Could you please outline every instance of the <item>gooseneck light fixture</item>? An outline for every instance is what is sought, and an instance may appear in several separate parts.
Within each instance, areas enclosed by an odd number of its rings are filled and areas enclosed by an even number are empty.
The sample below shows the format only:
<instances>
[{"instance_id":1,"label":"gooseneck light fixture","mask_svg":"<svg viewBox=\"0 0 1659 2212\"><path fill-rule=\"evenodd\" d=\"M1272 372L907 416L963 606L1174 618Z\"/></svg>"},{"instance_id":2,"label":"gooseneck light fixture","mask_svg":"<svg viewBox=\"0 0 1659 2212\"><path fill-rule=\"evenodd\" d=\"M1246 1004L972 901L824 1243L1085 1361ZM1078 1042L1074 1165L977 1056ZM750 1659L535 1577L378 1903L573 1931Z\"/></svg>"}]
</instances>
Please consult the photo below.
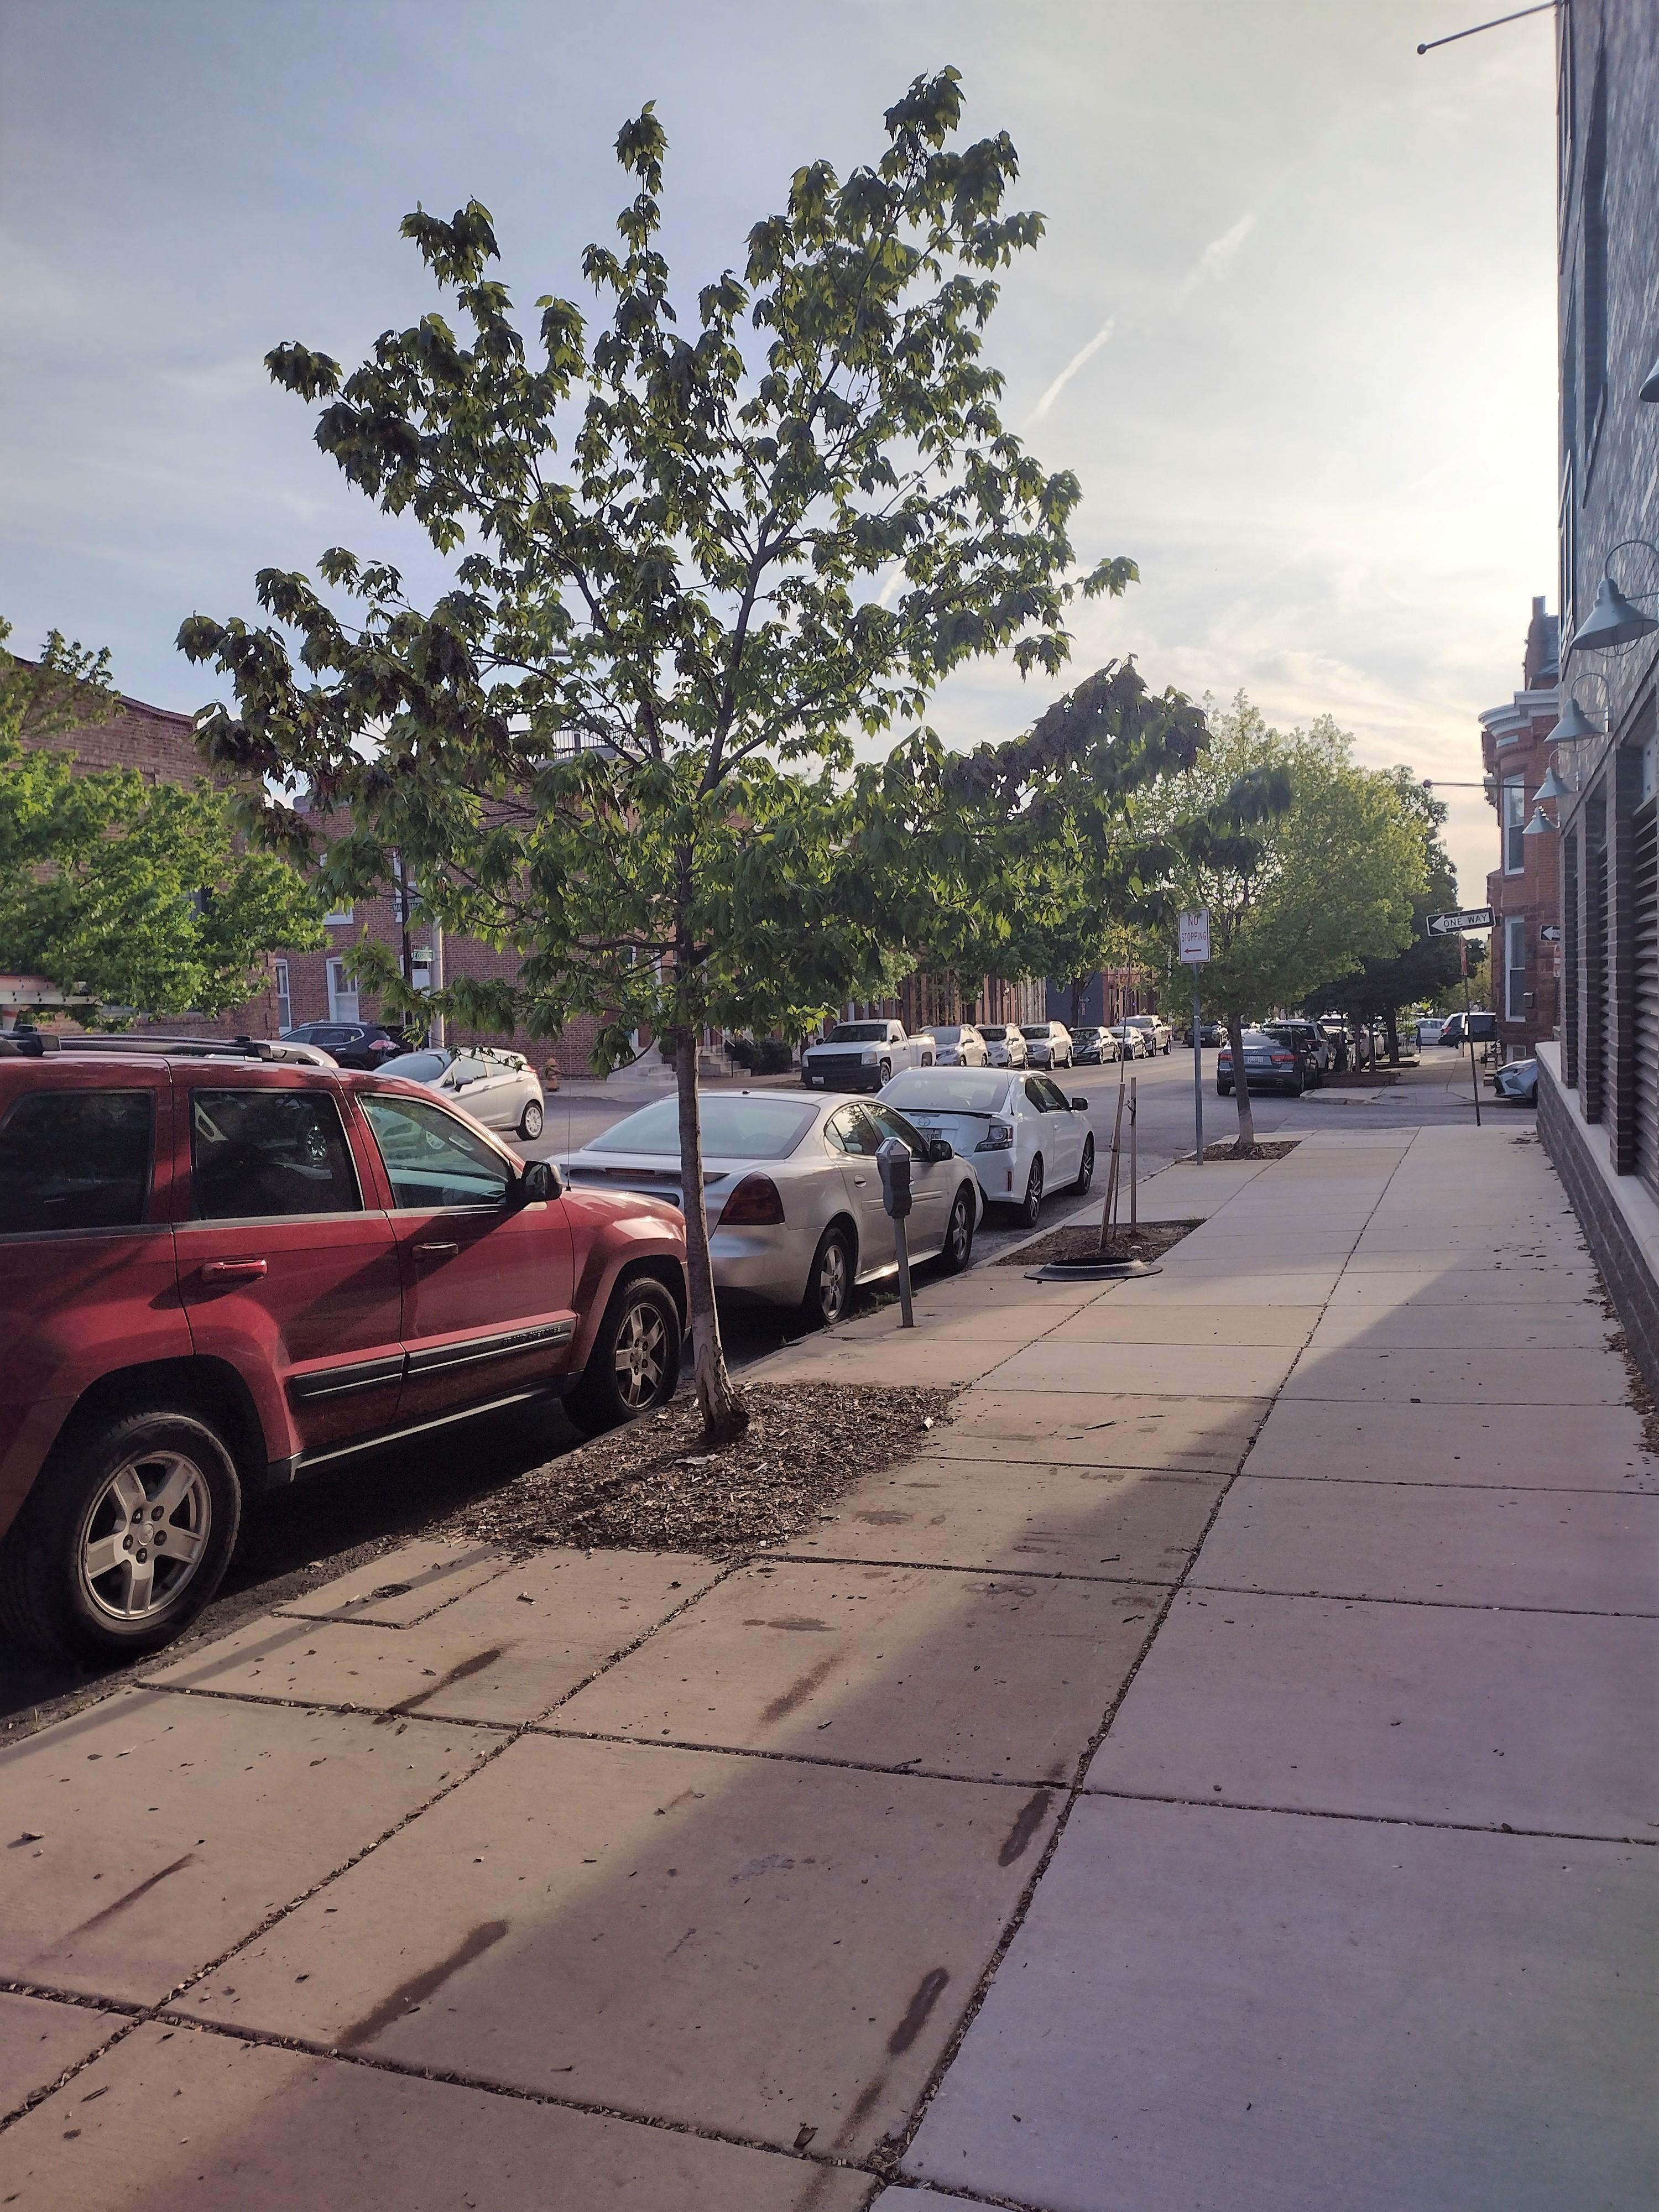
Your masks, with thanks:
<instances>
[{"instance_id":1,"label":"gooseneck light fixture","mask_svg":"<svg viewBox=\"0 0 1659 2212\"><path fill-rule=\"evenodd\" d=\"M1534 794L1538 801L1555 801L1573 796L1573 789L1560 778L1553 763Z\"/></svg>"},{"instance_id":2,"label":"gooseneck light fixture","mask_svg":"<svg viewBox=\"0 0 1659 2212\"><path fill-rule=\"evenodd\" d=\"M1556 726L1549 736L1553 745L1564 745L1606 737L1606 725L1596 721L1579 703L1573 691L1558 684L1558 703L1560 710ZM1612 691L1607 678L1600 672L1590 669L1574 679L1575 684L1587 681L1601 684L1611 703Z\"/></svg>"},{"instance_id":3,"label":"gooseneck light fixture","mask_svg":"<svg viewBox=\"0 0 1659 2212\"><path fill-rule=\"evenodd\" d=\"M1535 806L1534 814L1522 832L1522 836L1528 837L1556 833L1557 824L1546 815L1541 805ZM1540 788L1540 798L1544 795Z\"/></svg>"},{"instance_id":4,"label":"gooseneck light fixture","mask_svg":"<svg viewBox=\"0 0 1659 2212\"><path fill-rule=\"evenodd\" d=\"M1626 595L1613 580L1610 571L1613 556L1628 546L1641 545L1659 558L1659 547L1644 538L1633 537L1613 546L1607 556L1592 611L1569 642L1568 652L1613 650L1659 630L1659 619L1645 613L1633 602L1635 599L1659 599L1659 592Z\"/></svg>"}]
</instances>

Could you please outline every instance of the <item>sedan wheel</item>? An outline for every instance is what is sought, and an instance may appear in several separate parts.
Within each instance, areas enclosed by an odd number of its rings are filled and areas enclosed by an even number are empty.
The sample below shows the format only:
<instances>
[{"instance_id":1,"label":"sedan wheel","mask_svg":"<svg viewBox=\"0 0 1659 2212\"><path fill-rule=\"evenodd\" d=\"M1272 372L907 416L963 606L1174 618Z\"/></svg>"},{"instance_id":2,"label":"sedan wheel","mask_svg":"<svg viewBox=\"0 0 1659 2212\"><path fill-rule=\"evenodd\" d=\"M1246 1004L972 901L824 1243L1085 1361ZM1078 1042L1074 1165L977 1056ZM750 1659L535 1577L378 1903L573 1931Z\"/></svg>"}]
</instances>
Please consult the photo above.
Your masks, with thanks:
<instances>
[{"instance_id":1,"label":"sedan wheel","mask_svg":"<svg viewBox=\"0 0 1659 2212\"><path fill-rule=\"evenodd\" d=\"M1038 1223L1043 1191L1043 1168L1040 1156L1033 1161L1024 1197L1019 1206L1020 1214L1026 1226L1035 1228Z\"/></svg>"},{"instance_id":2,"label":"sedan wheel","mask_svg":"<svg viewBox=\"0 0 1659 2212\"><path fill-rule=\"evenodd\" d=\"M969 1266L971 1256L976 1209L972 1187L964 1184L958 1191L951 1211L941 1259L945 1272L953 1273L962 1272Z\"/></svg>"},{"instance_id":3,"label":"sedan wheel","mask_svg":"<svg viewBox=\"0 0 1659 2212\"><path fill-rule=\"evenodd\" d=\"M544 1123L544 1112L541 1101L531 1098L525 1105L518 1127L518 1133L521 1140L531 1142L541 1135Z\"/></svg>"},{"instance_id":4,"label":"sedan wheel","mask_svg":"<svg viewBox=\"0 0 1659 2212\"><path fill-rule=\"evenodd\" d=\"M806 1325L814 1328L836 1325L846 1312L853 1287L854 1267L851 1245L846 1230L834 1225L824 1232L815 1254L801 1311Z\"/></svg>"}]
</instances>

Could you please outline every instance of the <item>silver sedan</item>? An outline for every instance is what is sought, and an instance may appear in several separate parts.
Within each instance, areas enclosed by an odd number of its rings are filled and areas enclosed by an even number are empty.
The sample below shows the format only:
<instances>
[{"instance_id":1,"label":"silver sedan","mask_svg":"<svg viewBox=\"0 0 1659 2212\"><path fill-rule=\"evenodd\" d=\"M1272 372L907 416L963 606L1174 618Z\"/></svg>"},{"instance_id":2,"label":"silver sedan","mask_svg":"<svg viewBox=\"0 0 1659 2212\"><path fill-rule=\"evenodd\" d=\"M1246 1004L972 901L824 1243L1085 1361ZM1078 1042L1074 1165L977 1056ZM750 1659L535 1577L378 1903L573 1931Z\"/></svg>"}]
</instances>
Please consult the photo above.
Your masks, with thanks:
<instances>
[{"instance_id":1,"label":"silver sedan","mask_svg":"<svg viewBox=\"0 0 1659 2212\"><path fill-rule=\"evenodd\" d=\"M881 1103L738 1091L707 1094L700 1102L706 1202L716 1290L732 1300L796 1309L811 1326L832 1324L846 1312L854 1286L896 1273L893 1223L884 1210L878 1155L884 1142L896 1138L910 1153L912 1208L907 1224L908 1249L916 1261L939 1257L947 1273L967 1267L981 1209L975 1170L944 1139L925 1137L905 1116ZM580 1187L636 1191L683 1205L676 1099L670 1096L646 1105L559 1164L567 1180Z\"/></svg>"},{"instance_id":2,"label":"silver sedan","mask_svg":"<svg viewBox=\"0 0 1659 2212\"><path fill-rule=\"evenodd\" d=\"M453 1102L488 1128L529 1141L541 1135L544 1121L544 1100L540 1081L520 1054L493 1048L431 1047L400 1054L386 1062L378 1072L421 1084Z\"/></svg>"}]
</instances>

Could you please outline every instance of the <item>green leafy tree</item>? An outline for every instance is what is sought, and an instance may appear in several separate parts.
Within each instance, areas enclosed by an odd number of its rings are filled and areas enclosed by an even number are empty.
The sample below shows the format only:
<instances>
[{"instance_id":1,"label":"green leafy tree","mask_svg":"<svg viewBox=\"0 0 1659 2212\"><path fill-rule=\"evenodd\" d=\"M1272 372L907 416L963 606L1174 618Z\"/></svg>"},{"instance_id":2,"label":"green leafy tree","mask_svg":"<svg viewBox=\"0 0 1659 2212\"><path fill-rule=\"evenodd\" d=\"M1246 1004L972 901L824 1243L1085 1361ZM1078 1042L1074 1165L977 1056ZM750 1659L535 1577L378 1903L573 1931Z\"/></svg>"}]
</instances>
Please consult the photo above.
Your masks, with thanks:
<instances>
[{"instance_id":1,"label":"green leafy tree","mask_svg":"<svg viewBox=\"0 0 1659 2212\"><path fill-rule=\"evenodd\" d=\"M1430 936L1426 926L1430 915L1457 908L1456 873L1438 834L1449 810L1407 769L1398 766L1389 774L1403 811L1416 824L1422 840L1425 887L1413 896L1410 940L1393 955L1363 958L1352 969L1304 994L1304 1010L1316 1015L1334 1007L1364 1023L1382 1022L1391 1065L1398 1066L1400 1052L1398 1021L1399 1009L1423 1003L1436 1005L1446 992L1462 989L1457 939Z\"/></svg>"},{"instance_id":2,"label":"green leafy tree","mask_svg":"<svg viewBox=\"0 0 1659 2212\"><path fill-rule=\"evenodd\" d=\"M119 714L119 699L109 685L107 653L87 654L54 632L33 668L5 653L0 624L0 969L46 979L60 994L98 1005L86 1018L117 1027L133 1013L220 1013L244 1001L256 986L264 954L276 945L302 946L323 941L315 896L289 866L269 854L241 851L226 796L203 779L191 788L147 784L138 772L111 769L76 774L72 754L48 741Z\"/></svg>"},{"instance_id":3,"label":"green leafy tree","mask_svg":"<svg viewBox=\"0 0 1659 2212\"><path fill-rule=\"evenodd\" d=\"M1358 769L1352 761L1352 740L1327 717L1286 737L1270 728L1242 693L1229 712L1211 718L1211 744L1177 792L1173 784L1153 787L1141 801L1142 819L1162 829L1180 856L1169 882L1172 906L1210 908L1212 957L1200 980L1204 999L1226 1018L1242 1147L1255 1141L1241 1038L1245 1023L1300 1000L1318 978L1349 969L1366 957L1391 957L1409 943L1413 900L1425 890L1425 845L1418 817L1389 775ZM1164 964L1172 973L1176 952L1172 927L1163 932Z\"/></svg>"},{"instance_id":4,"label":"green leafy tree","mask_svg":"<svg viewBox=\"0 0 1659 2212\"><path fill-rule=\"evenodd\" d=\"M530 343L515 325L488 210L471 202L447 222L418 211L402 225L466 329L436 310L382 337L356 372L294 343L267 356L276 381L323 406L317 441L386 514L411 515L453 567L453 586L422 611L392 567L331 550L312 579L267 569L257 580L265 626L192 617L180 645L232 678L238 705L200 718L212 756L258 776L299 777L352 825L321 860L337 893L382 884L401 851L435 918L521 955L515 982L453 987L433 1002L469 1021L556 1033L578 1012L600 1018L599 1064L614 1063L640 1024L674 1039L697 1390L711 1443L744 1425L721 1353L702 1200L696 1046L705 1025L799 1032L913 948L927 859L908 831L926 817L933 856L965 881L981 865L951 843L993 830L981 793L1025 799L1052 766L1024 739L974 771L956 771L918 720L940 680L973 657L1010 651L1022 672L1062 667L1073 598L1123 590L1135 570L1119 558L1080 573L1069 535L1078 481L1041 467L1000 417L1000 376L981 355L999 269L1039 239L1042 218L1004 206L1018 164L1006 135L957 148L960 82L950 70L915 82L887 115L884 149L843 179L822 161L794 174L786 210L754 226L744 258L677 307L659 240L665 134L651 106L622 130L616 150L633 186L615 247L590 246L582 269L606 310L592 333L574 303L546 295ZM307 854L308 823L268 798L258 809L266 838ZM860 766L855 741L907 725L914 733L890 763ZM411 997L366 947L357 959L394 1005ZM1104 725L1085 712L1061 735L1086 745Z\"/></svg>"}]
</instances>

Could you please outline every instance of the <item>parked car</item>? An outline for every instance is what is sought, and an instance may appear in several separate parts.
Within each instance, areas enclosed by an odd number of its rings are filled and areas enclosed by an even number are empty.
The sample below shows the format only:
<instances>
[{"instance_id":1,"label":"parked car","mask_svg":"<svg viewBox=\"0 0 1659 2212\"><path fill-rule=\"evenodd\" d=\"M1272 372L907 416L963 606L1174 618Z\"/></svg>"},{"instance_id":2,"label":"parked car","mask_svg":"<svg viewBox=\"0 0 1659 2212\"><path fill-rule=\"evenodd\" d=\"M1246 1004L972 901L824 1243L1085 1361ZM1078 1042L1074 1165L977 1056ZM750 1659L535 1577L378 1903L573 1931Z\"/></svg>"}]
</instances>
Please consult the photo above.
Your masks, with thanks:
<instances>
[{"instance_id":1,"label":"parked car","mask_svg":"<svg viewBox=\"0 0 1659 2212\"><path fill-rule=\"evenodd\" d=\"M544 1122L544 1102L541 1082L520 1054L486 1048L428 1048L398 1055L385 1062L381 1073L422 1085L454 1101L484 1126L531 1141L541 1136Z\"/></svg>"},{"instance_id":2,"label":"parked car","mask_svg":"<svg viewBox=\"0 0 1659 2212\"><path fill-rule=\"evenodd\" d=\"M408 1040L378 1024L362 1022L318 1022L300 1024L279 1032L283 1040L310 1044L326 1051L338 1066L372 1071L409 1049Z\"/></svg>"},{"instance_id":3,"label":"parked car","mask_svg":"<svg viewBox=\"0 0 1659 2212\"><path fill-rule=\"evenodd\" d=\"M877 1091L901 1067L933 1065L936 1041L928 1031L911 1038L900 1021L866 1019L836 1024L829 1041L806 1047L801 1056L803 1086L856 1091Z\"/></svg>"},{"instance_id":4,"label":"parked car","mask_svg":"<svg viewBox=\"0 0 1659 2212\"><path fill-rule=\"evenodd\" d=\"M1416 1036L1419 1047L1443 1042L1444 1018L1437 1017L1418 1018L1415 1025Z\"/></svg>"},{"instance_id":5,"label":"parked car","mask_svg":"<svg viewBox=\"0 0 1659 2212\"><path fill-rule=\"evenodd\" d=\"M1155 1013L1127 1016L1127 1025L1139 1029L1150 1038L1152 1056L1160 1053L1167 1056L1172 1048L1174 1032L1170 1026Z\"/></svg>"},{"instance_id":6,"label":"parked car","mask_svg":"<svg viewBox=\"0 0 1659 2212\"><path fill-rule=\"evenodd\" d=\"M1263 1033L1299 1052L1306 1063L1310 1087L1317 1087L1334 1059L1329 1041L1317 1024L1302 1018L1271 1020L1261 1025Z\"/></svg>"},{"instance_id":7,"label":"parked car","mask_svg":"<svg viewBox=\"0 0 1659 2212\"><path fill-rule=\"evenodd\" d=\"M549 1163L525 1161L427 1089L380 1075L284 1063L258 1045L96 1050L8 1040L0 1050L0 1622L20 1641L107 1658L145 1654L171 1640L211 1596L233 1553L246 1496L315 1473L333 1474L360 1451L483 1413L559 1396L580 1425L594 1431L666 1402L677 1385L686 1300L683 1223L672 1207L630 1190L568 1190Z\"/></svg>"},{"instance_id":8,"label":"parked car","mask_svg":"<svg viewBox=\"0 0 1659 2212\"><path fill-rule=\"evenodd\" d=\"M916 1261L938 1257L949 1273L968 1266L981 1208L973 1169L942 1139L931 1138L885 1103L795 1099L791 1093L741 1091L704 1094L699 1109L715 1290L732 1300L797 1309L810 1326L830 1325L842 1317L855 1285L893 1274L896 1267L892 1222L884 1210L877 1155L884 1141L896 1137L911 1152L913 1209L908 1222L908 1250ZM659 1098L609 1128L563 1164L572 1188L643 1193L683 1205L677 1100ZM977 1071L965 1071L953 1079L982 1080Z\"/></svg>"},{"instance_id":9,"label":"parked car","mask_svg":"<svg viewBox=\"0 0 1659 2212\"><path fill-rule=\"evenodd\" d=\"M1121 1048L1111 1030L1095 1026L1079 1028L1073 1033L1073 1059L1077 1066L1115 1064L1121 1057Z\"/></svg>"},{"instance_id":10,"label":"parked car","mask_svg":"<svg viewBox=\"0 0 1659 2212\"><path fill-rule=\"evenodd\" d=\"M1273 1089L1299 1097L1309 1084L1305 1055L1291 1044L1276 1038L1261 1029L1247 1029L1242 1036L1246 1079L1252 1096ZM1231 1096L1234 1088L1232 1050L1224 1045L1218 1054L1216 1087L1218 1096Z\"/></svg>"},{"instance_id":11,"label":"parked car","mask_svg":"<svg viewBox=\"0 0 1659 2212\"><path fill-rule=\"evenodd\" d=\"M1152 1057L1153 1046L1149 1034L1130 1022L1126 1021L1112 1026L1110 1033L1120 1046L1121 1057L1130 1060Z\"/></svg>"},{"instance_id":12,"label":"parked car","mask_svg":"<svg viewBox=\"0 0 1659 2212\"><path fill-rule=\"evenodd\" d=\"M1328 1067L1333 1073L1346 1073L1352 1064L1354 1050L1353 1040L1346 1018L1334 1015L1319 1018L1317 1026L1327 1041L1330 1054Z\"/></svg>"},{"instance_id":13,"label":"parked car","mask_svg":"<svg viewBox=\"0 0 1659 2212\"><path fill-rule=\"evenodd\" d=\"M1506 1101L1522 1106L1535 1107L1537 1103L1538 1067L1535 1058L1505 1064L1495 1070L1488 1079L1496 1094Z\"/></svg>"},{"instance_id":14,"label":"parked car","mask_svg":"<svg viewBox=\"0 0 1659 2212\"><path fill-rule=\"evenodd\" d=\"M1063 1066L1070 1068L1074 1060L1072 1035L1063 1024L1052 1020L1042 1024L1021 1024L1020 1032L1026 1043L1028 1065L1036 1067L1054 1068Z\"/></svg>"},{"instance_id":15,"label":"parked car","mask_svg":"<svg viewBox=\"0 0 1659 2212\"><path fill-rule=\"evenodd\" d=\"M1025 1038L1020 1028L1015 1025L980 1024L980 1034L988 1048L988 1065L994 1067L1023 1068L1029 1065L1029 1055Z\"/></svg>"},{"instance_id":16,"label":"parked car","mask_svg":"<svg viewBox=\"0 0 1659 2212\"><path fill-rule=\"evenodd\" d=\"M1460 1049L1466 1041L1465 1031L1468 1018L1460 1011L1447 1018L1442 1024L1437 1042L1442 1046Z\"/></svg>"},{"instance_id":17,"label":"parked car","mask_svg":"<svg viewBox=\"0 0 1659 2212\"><path fill-rule=\"evenodd\" d=\"M940 1066L984 1066L988 1064L988 1050L983 1037L973 1024L962 1024L954 1026L936 1026L932 1033L934 1040L934 1064Z\"/></svg>"},{"instance_id":18,"label":"parked car","mask_svg":"<svg viewBox=\"0 0 1659 2212\"><path fill-rule=\"evenodd\" d=\"M1036 1225L1045 1191L1066 1188L1079 1194L1088 1192L1095 1171L1096 1147L1088 1122L1089 1101L1082 1097L1069 1097L1048 1075L993 1070L935 1070L898 1075L882 1094L884 1103L901 1109L919 1130L947 1140L973 1168L986 1200L1014 1208L1030 1227Z\"/></svg>"},{"instance_id":19,"label":"parked car","mask_svg":"<svg viewBox=\"0 0 1659 2212\"><path fill-rule=\"evenodd\" d=\"M1212 1018L1201 1018L1198 1025L1198 1042L1200 1047L1206 1048L1217 1047L1225 1042L1226 1035L1224 1025ZM1193 1041L1190 1025L1185 1034L1185 1041L1190 1046Z\"/></svg>"}]
</instances>

